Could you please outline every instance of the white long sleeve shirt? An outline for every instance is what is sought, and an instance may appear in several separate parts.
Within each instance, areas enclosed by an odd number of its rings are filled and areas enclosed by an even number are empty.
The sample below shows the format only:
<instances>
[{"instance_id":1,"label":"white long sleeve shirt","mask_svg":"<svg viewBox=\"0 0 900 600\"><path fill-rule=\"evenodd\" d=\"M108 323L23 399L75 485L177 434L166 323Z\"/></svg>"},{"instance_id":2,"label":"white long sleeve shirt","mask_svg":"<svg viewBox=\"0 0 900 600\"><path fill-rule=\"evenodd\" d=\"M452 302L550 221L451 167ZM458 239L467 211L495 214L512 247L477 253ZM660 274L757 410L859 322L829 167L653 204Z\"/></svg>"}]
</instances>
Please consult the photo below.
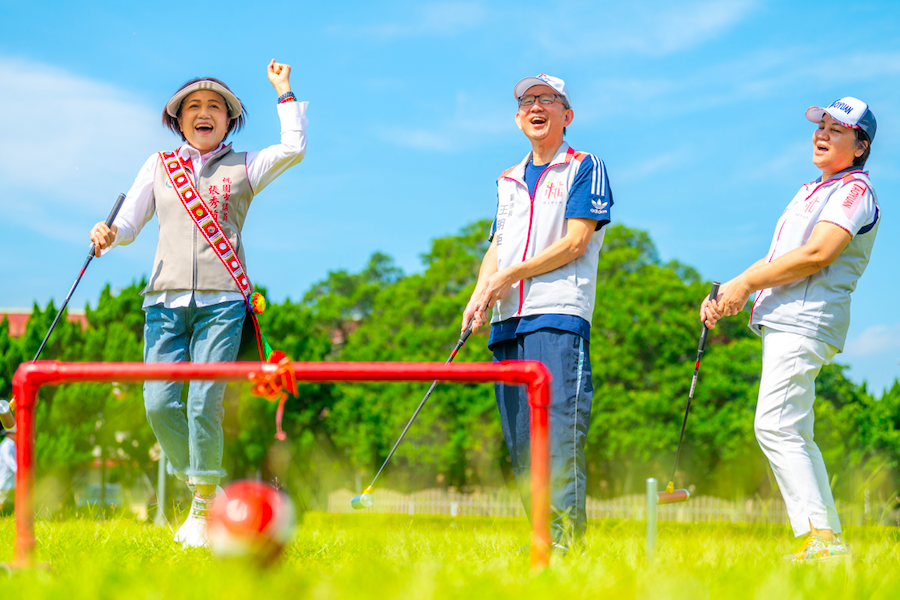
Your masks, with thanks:
<instances>
[{"instance_id":1,"label":"white long sleeve shirt","mask_svg":"<svg viewBox=\"0 0 900 600\"><path fill-rule=\"evenodd\" d=\"M255 196L288 168L297 164L304 158L306 150L307 102L287 102L276 105L281 125L281 142L261 150L247 152L246 160L247 174ZM130 244L155 214L155 202L153 190L156 169L159 162L159 154L153 153L142 166L114 222L117 228L116 238L111 247ZM215 291L170 290L160 293L152 293L144 298L144 308L162 303L167 308L187 307L193 297L198 307L244 299L241 292ZM194 178L210 158L225 148L224 144L212 152L202 155L194 148L186 143L177 150L183 160L191 159Z\"/></svg>"}]
</instances>

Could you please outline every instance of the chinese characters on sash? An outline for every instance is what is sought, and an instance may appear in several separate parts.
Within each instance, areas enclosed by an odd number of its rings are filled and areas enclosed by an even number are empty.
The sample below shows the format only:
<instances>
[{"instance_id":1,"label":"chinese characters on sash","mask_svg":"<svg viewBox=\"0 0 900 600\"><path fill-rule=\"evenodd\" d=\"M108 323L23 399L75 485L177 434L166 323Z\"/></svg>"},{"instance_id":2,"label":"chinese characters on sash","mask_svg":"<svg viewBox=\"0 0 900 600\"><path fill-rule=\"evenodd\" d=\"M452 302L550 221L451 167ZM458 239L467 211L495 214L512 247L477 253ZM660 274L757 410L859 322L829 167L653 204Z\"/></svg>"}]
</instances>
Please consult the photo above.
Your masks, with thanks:
<instances>
[{"instance_id":1,"label":"chinese characters on sash","mask_svg":"<svg viewBox=\"0 0 900 600\"><path fill-rule=\"evenodd\" d=\"M231 195L231 188L232 180L227 177L222 180L221 185L210 185L208 189L209 199L209 206L215 212L217 221L222 222L228 222L228 216L229 206L228 202ZM221 204L221 212L219 208Z\"/></svg>"}]
</instances>

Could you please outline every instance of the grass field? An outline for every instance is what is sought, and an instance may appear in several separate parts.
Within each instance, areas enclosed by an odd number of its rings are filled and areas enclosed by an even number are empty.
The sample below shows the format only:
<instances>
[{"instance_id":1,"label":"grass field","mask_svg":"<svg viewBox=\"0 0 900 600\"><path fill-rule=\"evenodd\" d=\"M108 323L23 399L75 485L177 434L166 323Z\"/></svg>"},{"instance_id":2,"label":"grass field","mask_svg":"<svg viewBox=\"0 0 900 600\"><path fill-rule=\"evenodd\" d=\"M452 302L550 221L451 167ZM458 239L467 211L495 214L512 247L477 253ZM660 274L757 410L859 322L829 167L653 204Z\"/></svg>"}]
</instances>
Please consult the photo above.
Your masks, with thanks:
<instances>
[{"instance_id":1,"label":"grass field","mask_svg":"<svg viewBox=\"0 0 900 600\"><path fill-rule=\"evenodd\" d=\"M13 573L7 581L0 572L0 595L8 598L47 599L116 598L159 600L174 598L317 599L359 598L426 599L434 598L497 599L652 598L717 599L872 598L895 599L900 596L900 531L896 528L855 528L846 533L855 554L849 561L811 566L787 565L780 557L796 547L786 528L714 524L659 524L659 545L655 561L648 566L644 552L644 523L600 521L590 525L584 549L553 561L544 573L531 573L528 556L518 550L528 542L527 524L519 519L418 517L308 513L278 567L262 573L242 562L220 562L202 549L185 550L173 543L171 530L125 520L37 521L38 557L51 569ZM10 518L0 520L0 560L12 558L14 521Z\"/></svg>"}]
</instances>

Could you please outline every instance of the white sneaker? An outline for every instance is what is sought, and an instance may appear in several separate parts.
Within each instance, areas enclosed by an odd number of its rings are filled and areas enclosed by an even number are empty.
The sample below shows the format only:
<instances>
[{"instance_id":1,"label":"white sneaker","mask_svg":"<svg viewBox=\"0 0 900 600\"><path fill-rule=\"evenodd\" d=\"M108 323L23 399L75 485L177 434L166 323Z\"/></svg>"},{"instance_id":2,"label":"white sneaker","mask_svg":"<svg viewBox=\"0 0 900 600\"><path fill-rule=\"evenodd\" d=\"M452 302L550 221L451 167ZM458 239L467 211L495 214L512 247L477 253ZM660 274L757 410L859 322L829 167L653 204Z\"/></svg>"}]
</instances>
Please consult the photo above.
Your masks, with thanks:
<instances>
[{"instance_id":1,"label":"white sneaker","mask_svg":"<svg viewBox=\"0 0 900 600\"><path fill-rule=\"evenodd\" d=\"M834 541L825 541L816 536L809 535L803 543L797 553L782 557L786 560L796 563L804 563L825 562L840 559L848 559L851 555L851 548L838 536Z\"/></svg>"},{"instance_id":2,"label":"white sneaker","mask_svg":"<svg viewBox=\"0 0 900 600\"><path fill-rule=\"evenodd\" d=\"M227 499L221 487L216 486L215 495L208 497L195 493L193 498L190 512L188 517L176 533L174 539L175 543L181 543L185 548L194 547L209 547L207 528L208 514L214 501L218 498Z\"/></svg>"}]
</instances>

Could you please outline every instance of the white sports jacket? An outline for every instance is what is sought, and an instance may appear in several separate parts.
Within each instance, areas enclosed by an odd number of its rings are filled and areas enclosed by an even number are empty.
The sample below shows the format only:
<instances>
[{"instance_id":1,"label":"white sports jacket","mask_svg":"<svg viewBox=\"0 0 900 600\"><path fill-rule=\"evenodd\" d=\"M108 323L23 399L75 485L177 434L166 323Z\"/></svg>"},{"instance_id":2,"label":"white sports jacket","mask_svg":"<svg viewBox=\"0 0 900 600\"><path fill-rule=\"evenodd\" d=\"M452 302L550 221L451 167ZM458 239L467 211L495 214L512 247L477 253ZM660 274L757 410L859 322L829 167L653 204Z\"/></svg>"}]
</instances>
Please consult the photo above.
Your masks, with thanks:
<instances>
[{"instance_id":1,"label":"white sports jacket","mask_svg":"<svg viewBox=\"0 0 900 600\"><path fill-rule=\"evenodd\" d=\"M541 175L535 188L535 199L531 198L524 180L525 167L531 159L530 152L521 163L505 171L498 179L498 207L495 236L497 241L498 270L523 262L565 236L567 229L565 216L569 190L583 160L600 160L587 153L576 152L564 142L554 158ZM507 296L495 304L492 314L492 324L514 317L547 314L575 315L591 322L595 298L598 259L605 232L604 225L593 234L586 251L582 256L554 270L514 284ZM608 184L604 176L605 170L597 167L592 185L598 195L604 195ZM605 207L598 207L597 212L605 212Z\"/></svg>"}]
</instances>

